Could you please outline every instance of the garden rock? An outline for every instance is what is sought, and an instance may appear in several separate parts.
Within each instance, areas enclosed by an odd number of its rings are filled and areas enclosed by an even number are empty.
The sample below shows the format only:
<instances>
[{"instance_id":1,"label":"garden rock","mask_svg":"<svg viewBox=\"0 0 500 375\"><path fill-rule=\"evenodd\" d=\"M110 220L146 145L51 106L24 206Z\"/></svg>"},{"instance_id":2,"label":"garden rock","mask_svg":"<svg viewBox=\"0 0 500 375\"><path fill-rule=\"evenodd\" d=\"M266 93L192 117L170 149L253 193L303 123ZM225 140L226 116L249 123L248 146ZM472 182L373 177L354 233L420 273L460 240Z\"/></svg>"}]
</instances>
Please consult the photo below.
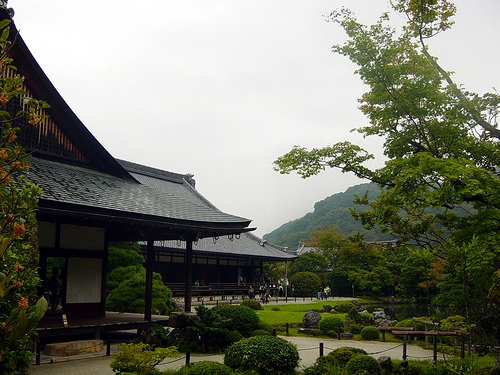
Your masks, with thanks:
<instances>
[{"instance_id":1,"label":"garden rock","mask_svg":"<svg viewBox=\"0 0 500 375\"><path fill-rule=\"evenodd\" d=\"M323 310L328 313L330 313L333 308L331 305L323 305Z\"/></svg>"},{"instance_id":2,"label":"garden rock","mask_svg":"<svg viewBox=\"0 0 500 375\"><path fill-rule=\"evenodd\" d=\"M302 328L311 329L318 329L319 325L319 321L321 320L321 316L318 312L310 310L304 315L303 321Z\"/></svg>"},{"instance_id":3,"label":"garden rock","mask_svg":"<svg viewBox=\"0 0 500 375\"><path fill-rule=\"evenodd\" d=\"M390 371L392 371L392 361L390 356L382 356L378 358L378 362L379 362L383 370Z\"/></svg>"},{"instance_id":4,"label":"garden rock","mask_svg":"<svg viewBox=\"0 0 500 375\"><path fill-rule=\"evenodd\" d=\"M378 327L386 327L391 325L391 324L396 322L397 321L390 320L390 317L386 315L386 314L383 308L375 308L372 314L373 322L374 320L374 325Z\"/></svg>"}]
</instances>

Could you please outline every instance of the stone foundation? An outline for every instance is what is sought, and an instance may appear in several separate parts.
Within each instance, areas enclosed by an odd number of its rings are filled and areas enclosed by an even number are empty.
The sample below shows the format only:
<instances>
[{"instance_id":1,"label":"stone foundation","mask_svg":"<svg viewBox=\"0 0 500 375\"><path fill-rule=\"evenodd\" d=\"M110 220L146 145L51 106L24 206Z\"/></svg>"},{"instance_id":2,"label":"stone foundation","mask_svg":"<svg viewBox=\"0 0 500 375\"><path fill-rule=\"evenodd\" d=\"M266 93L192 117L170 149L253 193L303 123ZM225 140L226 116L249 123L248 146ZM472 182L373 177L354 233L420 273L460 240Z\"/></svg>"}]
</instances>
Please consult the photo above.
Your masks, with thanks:
<instances>
[{"instance_id":1,"label":"stone foundation","mask_svg":"<svg viewBox=\"0 0 500 375\"><path fill-rule=\"evenodd\" d=\"M82 354L102 352L104 345L102 340L83 340L81 341L77 341L65 342L59 343L47 344L43 350L43 355L56 356L69 356Z\"/></svg>"}]
</instances>

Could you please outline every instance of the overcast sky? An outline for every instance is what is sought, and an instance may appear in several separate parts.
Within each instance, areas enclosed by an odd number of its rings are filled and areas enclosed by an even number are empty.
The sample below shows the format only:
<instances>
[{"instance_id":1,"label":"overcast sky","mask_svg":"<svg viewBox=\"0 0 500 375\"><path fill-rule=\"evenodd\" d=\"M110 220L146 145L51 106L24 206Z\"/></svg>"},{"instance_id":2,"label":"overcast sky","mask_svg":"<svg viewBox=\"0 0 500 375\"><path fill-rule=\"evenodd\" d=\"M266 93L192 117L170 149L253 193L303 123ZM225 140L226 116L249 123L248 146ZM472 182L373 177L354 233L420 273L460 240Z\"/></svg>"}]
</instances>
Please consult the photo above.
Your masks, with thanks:
<instances>
[{"instance_id":1,"label":"overcast sky","mask_svg":"<svg viewBox=\"0 0 500 375\"><path fill-rule=\"evenodd\" d=\"M381 139L365 139L349 130L368 124L357 108L357 100L365 90L353 73L355 68L346 58L331 52L331 46L346 39L343 32L336 24L325 22L324 16L345 4L354 10L363 23L374 23L382 12L389 11L387 0L145 0L139 1L119 0L11 0L8 6L14 8L16 25L34 56L64 99L104 147L115 157L174 172L194 174L200 192L223 211L251 219L257 235L261 236L313 210L314 203L364 181L336 170L328 170L305 181L295 174L283 175L273 171L272 162L294 146L319 147L347 140L358 143L379 156ZM470 90L482 93L500 88L499 51L500 0L459 0L455 27L433 40L431 53L438 56L443 67L456 72L455 80ZM401 23L400 15L393 18Z\"/></svg>"}]
</instances>

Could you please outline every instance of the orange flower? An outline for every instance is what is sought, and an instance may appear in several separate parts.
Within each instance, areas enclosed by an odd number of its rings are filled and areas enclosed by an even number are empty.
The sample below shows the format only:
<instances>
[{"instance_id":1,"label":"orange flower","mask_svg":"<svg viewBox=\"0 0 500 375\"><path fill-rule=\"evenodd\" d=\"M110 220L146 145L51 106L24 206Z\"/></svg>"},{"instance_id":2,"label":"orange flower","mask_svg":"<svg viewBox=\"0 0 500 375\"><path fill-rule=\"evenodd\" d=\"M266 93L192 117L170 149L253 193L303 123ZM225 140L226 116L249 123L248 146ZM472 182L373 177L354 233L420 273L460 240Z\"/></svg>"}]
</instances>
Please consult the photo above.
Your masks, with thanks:
<instances>
[{"instance_id":1,"label":"orange flower","mask_svg":"<svg viewBox=\"0 0 500 375\"><path fill-rule=\"evenodd\" d=\"M15 268L15 270L19 272L20 271L24 270L25 269L24 266L20 265L22 264L16 263Z\"/></svg>"},{"instance_id":2,"label":"orange flower","mask_svg":"<svg viewBox=\"0 0 500 375\"><path fill-rule=\"evenodd\" d=\"M9 100L8 96L5 92L1 92L3 93L0 93L0 105L5 105Z\"/></svg>"},{"instance_id":3,"label":"orange flower","mask_svg":"<svg viewBox=\"0 0 500 375\"><path fill-rule=\"evenodd\" d=\"M5 321L1 323L1 325L4 329L7 325L7 324Z\"/></svg>"},{"instance_id":4,"label":"orange flower","mask_svg":"<svg viewBox=\"0 0 500 375\"><path fill-rule=\"evenodd\" d=\"M3 149L1 149L0 152L0 159L7 159L8 157L8 155L7 150Z\"/></svg>"},{"instance_id":5,"label":"orange flower","mask_svg":"<svg viewBox=\"0 0 500 375\"><path fill-rule=\"evenodd\" d=\"M13 286L17 288L20 287L22 287L24 285L24 281L20 280L21 281L15 281L13 282Z\"/></svg>"},{"instance_id":6,"label":"orange flower","mask_svg":"<svg viewBox=\"0 0 500 375\"><path fill-rule=\"evenodd\" d=\"M27 308L29 304L27 298L21 297L21 299L18 303L18 306L21 308Z\"/></svg>"},{"instance_id":7,"label":"orange flower","mask_svg":"<svg viewBox=\"0 0 500 375\"><path fill-rule=\"evenodd\" d=\"M13 233L13 237L17 239L22 238L25 232L25 228L24 224L17 224L14 226Z\"/></svg>"}]
</instances>

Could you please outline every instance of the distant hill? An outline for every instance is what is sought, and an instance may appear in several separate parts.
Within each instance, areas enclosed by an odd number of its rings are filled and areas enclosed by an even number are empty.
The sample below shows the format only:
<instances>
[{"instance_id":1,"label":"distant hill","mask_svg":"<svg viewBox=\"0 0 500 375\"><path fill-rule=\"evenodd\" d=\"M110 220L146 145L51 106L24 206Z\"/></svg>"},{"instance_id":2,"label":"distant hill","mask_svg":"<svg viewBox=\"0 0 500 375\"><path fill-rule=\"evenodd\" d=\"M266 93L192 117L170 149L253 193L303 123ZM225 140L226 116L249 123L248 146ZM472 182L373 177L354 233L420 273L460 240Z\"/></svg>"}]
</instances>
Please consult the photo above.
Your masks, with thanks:
<instances>
[{"instance_id":1,"label":"distant hill","mask_svg":"<svg viewBox=\"0 0 500 375\"><path fill-rule=\"evenodd\" d=\"M314 204L314 211L307 214L302 218L294 220L282 225L273 231L263 236L263 239L280 246L287 246L290 250L294 250L298 247L299 241L307 239L312 231L325 227L335 226L340 233L347 235L360 232L365 233L365 239L370 241L379 240L387 240L392 238L384 234L381 234L378 230L366 231L361 224L354 219L351 215L349 209L355 206L353 202L356 196L362 197L367 191L370 199L374 199L379 194L379 187L374 184L367 183L358 185L348 188L345 192L335 194Z\"/></svg>"}]
</instances>

